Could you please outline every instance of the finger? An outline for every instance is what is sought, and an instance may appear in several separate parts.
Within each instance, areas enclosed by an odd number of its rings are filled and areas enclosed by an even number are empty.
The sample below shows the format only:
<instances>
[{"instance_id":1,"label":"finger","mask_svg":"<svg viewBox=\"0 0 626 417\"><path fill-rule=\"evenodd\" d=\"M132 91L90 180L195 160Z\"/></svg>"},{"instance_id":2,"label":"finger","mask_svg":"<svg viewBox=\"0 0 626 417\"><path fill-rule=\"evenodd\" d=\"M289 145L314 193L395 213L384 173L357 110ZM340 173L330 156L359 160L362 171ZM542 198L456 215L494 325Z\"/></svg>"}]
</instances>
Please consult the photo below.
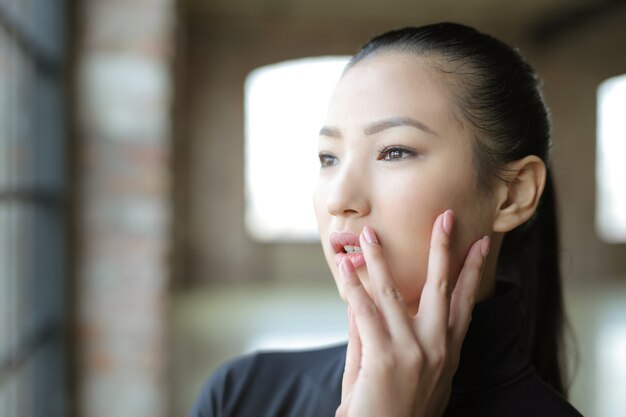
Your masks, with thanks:
<instances>
[{"instance_id":1,"label":"finger","mask_svg":"<svg viewBox=\"0 0 626 417\"><path fill-rule=\"evenodd\" d=\"M425 345L434 348L446 346L450 303L449 286L450 239L454 218L453 210L448 210L437 218L434 224L428 261L427 279L421 295L419 308L416 318L416 331Z\"/></svg>"},{"instance_id":2,"label":"finger","mask_svg":"<svg viewBox=\"0 0 626 417\"><path fill-rule=\"evenodd\" d=\"M371 227L366 226L360 236L360 243L366 263L369 278L375 293L375 300L377 305L383 316L388 329L392 337L400 342L407 342L415 340L413 330L410 325L410 320L407 314L406 307L401 294L397 287L383 253L382 247L379 243L374 231Z\"/></svg>"},{"instance_id":3,"label":"finger","mask_svg":"<svg viewBox=\"0 0 626 417\"><path fill-rule=\"evenodd\" d=\"M369 297L356 273L352 262L345 256L340 265L340 269L342 278L343 292L347 302L351 309L362 346L361 354L365 356L365 349L380 352L384 352L388 337L377 308L373 300Z\"/></svg>"},{"instance_id":4,"label":"finger","mask_svg":"<svg viewBox=\"0 0 626 417\"><path fill-rule=\"evenodd\" d=\"M361 363L361 343L356 324L350 307L348 307L349 335L349 339L347 348L345 365L342 382L342 403L345 401L357 379Z\"/></svg>"},{"instance_id":5,"label":"finger","mask_svg":"<svg viewBox=\"0 0 626 417\"><path fill-rule=\"evenodd\" d=\"M490 244L490 238L486 236L473 244L467 256L455 288L452 294L449 323L451 341L451 345L456 351L460 349L470 323L471 316L485 263L485 259L489 252Z\"/></svg>"}]
</instances>

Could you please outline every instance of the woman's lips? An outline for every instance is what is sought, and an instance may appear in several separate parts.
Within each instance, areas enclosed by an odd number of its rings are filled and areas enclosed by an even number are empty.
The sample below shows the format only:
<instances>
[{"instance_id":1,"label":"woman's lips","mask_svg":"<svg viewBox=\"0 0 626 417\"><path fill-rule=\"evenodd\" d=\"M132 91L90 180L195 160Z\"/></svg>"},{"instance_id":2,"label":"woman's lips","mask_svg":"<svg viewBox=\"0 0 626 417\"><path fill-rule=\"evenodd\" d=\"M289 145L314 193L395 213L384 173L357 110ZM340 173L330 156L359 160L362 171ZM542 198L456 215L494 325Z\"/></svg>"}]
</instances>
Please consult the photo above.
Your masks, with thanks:
<instances>
[{"instance_id":1,"label":"woman's lips","mask_svg":"<svg viewBox=\"0 0 626 417\"><path fill-rule=\"evenodd\" d=\"M331 246L336 254L335 257L336 265L339 266L345 256L351 261L355 269L359 268L365 265L365 259L363 255L360 251L360 247L359 236L353 233L347 232L332 232L329 238ZM349 254L346 250L346 247L351 251Z\"/></svg>"}]
</instances>

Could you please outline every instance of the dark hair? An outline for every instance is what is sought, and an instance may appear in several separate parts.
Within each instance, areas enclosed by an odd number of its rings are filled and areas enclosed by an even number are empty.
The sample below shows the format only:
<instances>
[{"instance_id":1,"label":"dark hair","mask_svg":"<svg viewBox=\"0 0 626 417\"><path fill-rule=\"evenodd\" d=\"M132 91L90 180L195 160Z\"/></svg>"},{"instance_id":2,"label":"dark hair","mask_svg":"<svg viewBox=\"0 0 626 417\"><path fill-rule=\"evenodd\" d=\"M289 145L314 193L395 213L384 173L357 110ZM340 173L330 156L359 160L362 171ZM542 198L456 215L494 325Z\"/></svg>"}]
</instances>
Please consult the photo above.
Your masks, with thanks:
<instances>
[{"instance_id":1,"label":"dark hair","mask_svg":"<svg viewBox=\"0 0 626 417\"><path fill-rule=\"evenodd\" d=\"M548 111L541 95L539 79L531 67L516 50L495 38L463 25L451 23L441 23L415 28L411 27L385 33L372 39L349 62L346 71L360 61L380 53L399 52L423 56L451 83L455 114L473 127L474 163L479 191L488 193L495 176L503 180L504 164L535 154L545 162L548 172L547 181L536 212L532 219L505 235L498 260L498 277L517 281L522 289L522 308L524 316L524 330L521 341L540 377L562 395L566 396L563 337L564 317L559 260L559 245L555 195L550 166L551 132Z\"/></svg>"}]
</instances>

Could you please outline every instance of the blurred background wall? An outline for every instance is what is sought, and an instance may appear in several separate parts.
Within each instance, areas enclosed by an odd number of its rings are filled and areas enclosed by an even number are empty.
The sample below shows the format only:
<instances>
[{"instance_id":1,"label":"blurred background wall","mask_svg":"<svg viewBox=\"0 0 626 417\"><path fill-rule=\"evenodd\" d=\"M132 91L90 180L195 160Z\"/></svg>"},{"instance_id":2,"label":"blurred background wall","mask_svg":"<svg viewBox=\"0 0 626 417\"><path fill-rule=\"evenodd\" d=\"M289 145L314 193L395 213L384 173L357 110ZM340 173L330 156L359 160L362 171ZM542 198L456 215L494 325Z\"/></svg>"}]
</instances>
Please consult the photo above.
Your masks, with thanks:
<instances>
[{"instance_id":1,"label":"blurred background wall","mask_svg":"<svg viewBox=\"0 0 626 417\"><path fill-rule=\"evenodd\" d=\"M493 0L388 1L214 0L80 0L56 3L56 15L42 7L44 0L0 0L0 89L2 118L17 106L16 97L26 97L32 108L41 101L29 77L13 88L23 71L9 66L13 50L25 51L23 61L32 63L32 73L45 75L51 58L59 97L43 111L21 111L20 122L33 130L4 129L0 141L0 173L43 172L42 178L58 178L59 187L43 187L43 197L53 195L56 234L28 219L15 226L25 200L18 181L0 188L0 208L13 207L0 218L2 241L0 279L0 416L150 416L185 415L208 374L225 359L259 348L314 345L343 339L345 309L338 299L318 243L256 242L244 227L244 83L248 73L261 66L297 58L326 55L351 55L370 37L387 29L447 20L463 22L518 46L542 77L553 118L555 176L560 205L566 300L578 342L579 362L571 400L586 415L618 416L626 414L626 403L614 394L626 385L626 245L603 243L594 229L596 186L596 93L599 84L610 77L626 73L626 8L623 1L572 0L509 2ZM41 14L56 17L57 32L36 31ZM37 153L40 162L21 163L16 148ZM43 299L57 301L34 317L26 313ZM39 45L59 34L61 48L52 53ZM64 124L41 128L55 108ZM42 162L54 159L58 172L42 171ZM47 343L51 346L45 360L35 354ZM50 241L43 250L35 244L43 235ZM53 142L55 130L62 139Z\"/></svg>"},{"instance_id":2,"label":"blurred background wall","mask_svg":"<svg viewBox=\"0 0 626 417\"><path fill-rule=\"evenodd\" d=\"M75 366L75 405L77 414L83 416L168 416L167 345L167 328L170 232L172 217L171 187L173 176L170 160L173 140L172 115L174 91L172 74L176 47L176 3L172 0L116 1L85 1L75 5L76 20L74 70L71 81L74 88L75 159L72 174L76 176L75 210L72 221L76 229L72 249L75 270L71 342L78 345L72 360Z\"/></svg>"}]
</instances>

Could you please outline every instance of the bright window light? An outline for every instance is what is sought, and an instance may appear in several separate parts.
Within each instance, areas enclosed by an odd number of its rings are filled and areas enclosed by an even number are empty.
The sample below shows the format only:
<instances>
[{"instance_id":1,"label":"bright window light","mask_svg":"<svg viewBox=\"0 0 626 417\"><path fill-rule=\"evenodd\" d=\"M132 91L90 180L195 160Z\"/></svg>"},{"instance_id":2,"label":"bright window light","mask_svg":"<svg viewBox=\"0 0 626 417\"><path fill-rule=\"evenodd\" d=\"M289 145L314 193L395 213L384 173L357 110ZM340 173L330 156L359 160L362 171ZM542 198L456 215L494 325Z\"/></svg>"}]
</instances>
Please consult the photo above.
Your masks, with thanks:
<instances>
[{"instance_id":1,"label":"bright window light","mask_svg":"<svg viewBox=\"0 0 626 417\"><path fill-rule=\"evenodd\" d=\"M624 160L626 153L626 74L605 80L598 88L597 161L596 168L597 194L596 226L599 234L604 240L614 243L621 243L626 242L626 164Z\"/></svg>"},{"instance_id":2,"label":"bright window light","mask_svg":"<svg viewBox=\"0 0 626 417\"><path fill-rule=\"evenodd\" d=\"M317 57L283 62L259 68L250 73L245 82L245 183L246 201L245 220L248 231L255 238L261 241L310 241L318 239L318 235L312 201L312 192L319 169L319 161L317 157L317 134L324 122L331 93L349 57Z\"/></svg>"}]
</instances>

